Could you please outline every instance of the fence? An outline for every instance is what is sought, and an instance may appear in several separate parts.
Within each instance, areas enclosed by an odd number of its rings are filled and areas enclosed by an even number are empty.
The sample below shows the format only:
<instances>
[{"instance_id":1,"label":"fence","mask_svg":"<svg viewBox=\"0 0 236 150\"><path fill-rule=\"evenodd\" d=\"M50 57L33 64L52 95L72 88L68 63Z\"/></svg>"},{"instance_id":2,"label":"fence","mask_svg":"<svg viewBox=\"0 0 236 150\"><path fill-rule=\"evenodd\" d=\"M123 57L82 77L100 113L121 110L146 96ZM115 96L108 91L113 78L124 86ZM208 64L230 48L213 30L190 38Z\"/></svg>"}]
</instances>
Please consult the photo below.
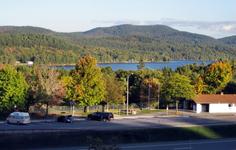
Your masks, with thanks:
<instances>
[{"instance_id":1,"label":"fence","mask_svg":"<svg viewBox=\"0 0 236 150\"><path fill-rule=\"evenodd\" d=\"M69 106L50 106L48 110L49 115L58 115L62 114L69 115L69 114L80 115L87 114L85 113L84 112L84 107L78 106L76 106L73 108ZM109 106L105 106L105 111L113 112L115 114L120 114L124 111L121 111L126 109L126 106L124 105L107 105ZM30 113L42 114L43 116L46 112L46 107L44 106L38 107L34 106L30 108ZM100 105L96 105L98 106L88 106L90 114L92 112L102 111L102 106ZM74 108L74 113L73 111Z\"/></svg>"}]
</instances>

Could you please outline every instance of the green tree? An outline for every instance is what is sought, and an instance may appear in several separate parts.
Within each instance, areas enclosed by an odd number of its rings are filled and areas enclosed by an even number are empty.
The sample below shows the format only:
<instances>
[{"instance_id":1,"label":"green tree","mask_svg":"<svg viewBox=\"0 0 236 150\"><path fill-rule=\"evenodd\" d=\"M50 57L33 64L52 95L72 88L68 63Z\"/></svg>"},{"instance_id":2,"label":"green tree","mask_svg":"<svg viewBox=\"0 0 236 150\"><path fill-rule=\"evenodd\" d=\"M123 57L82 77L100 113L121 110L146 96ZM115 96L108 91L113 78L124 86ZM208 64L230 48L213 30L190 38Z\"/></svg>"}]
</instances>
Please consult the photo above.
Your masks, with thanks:
<instances>
[{"instance_id":1,"label":"green tree","mask_svg":"<svg viewBox=\"0 0 236 150\"><path fill-rule=\"evenodd\" d=\"M205 89L205 92L208 93L213 93L220 92L227 84L232 78L232 68L230 64L231 63L220 61L212 64L208 67L206 72L205 75L205 80L204 80L207 85Z\"/></svg>"},{"instance_id":2,"label":"green tree","mask_svg":"<svg viewBox=\"0 0 236 150\"><path fill-rule=\"evenodd\" d=\"M18 66L17 68L18 72L21 72L24 76L27 83L29 85L26 98L26 110L30 110L29 109L30 106L35 104L37 101L36 97L37 93L36 94L38 86L38 85L36 81L36 74L34 72L34 67L26 66Z\"/></svg>"},{"instance_id":3,"label":"green tree","mask_svg":"<svg viewBox=\"0 0 236 150\"><path fill-rule=\"evenodd\" d=\"M24 109L25 103L25 99L28 87L28 86L23 75L19 72L17 72L15 68L9 65L5 66L3 66L0 70L0 111L3 112L3 111L7 112L13 110L15 106L19 109Z\"/></svg>"},{"instance_id":4,"label":"green tree","mask_svg":"<svg viewBox=\"0 0 236 150\"><path fill-rule=\"evenodd\" d=\"M105 86L102 73L100 68L97 66L97 62L96 59L89 55L88 55L81 58L76 65L75 70L73 70L71 74L73 78L73 85L71 90L73 91L73 95L70 95L70 99L76 101L79 105L84 107L84 112L88 112L88 106L92 106L98 104L104 99L105 93Z\"/></svg>"},{"instance_id":5,"label":"green tree","mask_svg":"<svg viewBox=\"0 0 236 150\"><path fill-rule=\"evenodd\" d=\"M104 74L105 84L106 88L105 101L109 104L123 104L125 100L124 95L125 91L125 87L123 83L123 82L117 80L114 76L110 75Z\"/></svg>"},{"instance_id":6,"label":"green tree","mask_svg":"<svg viewBox=\"0 0 236 150\"><path fill-rule=\"evenodd\" d=\"M167 105L168 107L168 103L175 102L176 104L176 109L178 109L178 103L180 99L190 99L194 98L195 95L194 90L194 86L190 84L192 83L188 77L181 75L177 73L175 73L168 77L166 78L163 84L162 89L162 97L167 101Z\"/></svg>"},{"instance_id":7,"label":"green tree","mask_svg":"<svg viewBox=\"0 0 236 150\"><path fill-rule=\"evenodd\" d=\"M142 56L139 61L139 64L137 66L138 70L143 70L145 68L145 64Z\"/></svg>"}]
</instances>

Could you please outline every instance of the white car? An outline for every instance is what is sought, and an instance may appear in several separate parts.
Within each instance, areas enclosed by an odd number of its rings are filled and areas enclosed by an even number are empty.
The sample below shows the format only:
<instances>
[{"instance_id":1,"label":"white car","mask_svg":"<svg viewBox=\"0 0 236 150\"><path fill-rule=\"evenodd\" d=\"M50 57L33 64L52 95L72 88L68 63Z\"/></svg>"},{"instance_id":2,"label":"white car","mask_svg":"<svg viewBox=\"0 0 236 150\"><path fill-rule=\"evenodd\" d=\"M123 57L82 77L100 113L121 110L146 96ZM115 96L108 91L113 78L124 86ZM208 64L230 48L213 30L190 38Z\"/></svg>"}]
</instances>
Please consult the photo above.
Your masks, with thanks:
<instances>
[{"instance_id":1,"label":"white car","mask_svg":"<svg viewBox=\"0 0 236 150\"><path fill-rule=\"evenodd\" d=\"M6 118L7 123L20 124L27 124L31 123L31 122L30 118L29 113L25 112L12 112L7 118L7 120Z\"/></svg>"}]
</instances>

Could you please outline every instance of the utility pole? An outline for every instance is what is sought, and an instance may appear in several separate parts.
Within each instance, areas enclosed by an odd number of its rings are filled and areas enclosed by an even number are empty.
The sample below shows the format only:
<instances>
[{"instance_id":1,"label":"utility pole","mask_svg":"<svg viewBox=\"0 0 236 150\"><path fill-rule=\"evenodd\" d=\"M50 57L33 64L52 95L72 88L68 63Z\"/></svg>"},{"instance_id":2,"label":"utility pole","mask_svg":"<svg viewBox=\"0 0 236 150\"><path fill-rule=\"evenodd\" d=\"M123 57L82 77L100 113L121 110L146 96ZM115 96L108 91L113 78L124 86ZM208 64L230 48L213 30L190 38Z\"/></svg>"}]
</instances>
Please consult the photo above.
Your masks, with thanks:
<instances>
[{"instance_id":1,"label":"utility pole","mask_svg":"<svg viewBox=\"0 0 236 150\"><path fill-rule=\"evenodd\" d=\"M148 109L150 109L150 93L151 91L150 90L152 86L151 86L149 82L148 87Z\"/></svg>"},{"instance_id":2,"label":"utility pole","mask_svg":"<svg viewBox=\"0 0 236 150\"><path fill-rule=\"evenodd\" d=\"M129 113L129 79L130 75L128 75L127 78L127 93L126 97L127 95L126 100L126 115L130 114ZM132 72L131 76L133 74Z\"/></svg>"},{"instance_id":3,"label":"utility pole","mask_svg":"<svg viewBox=\"0 0 236 150\"><path fill-rule=\"evenodd\" d=\"M128 115L128 111L129 99L129 74L127 77L127 94L126 101L127 99L126 104L126 115Z\"/></svg>"}]
</instances>

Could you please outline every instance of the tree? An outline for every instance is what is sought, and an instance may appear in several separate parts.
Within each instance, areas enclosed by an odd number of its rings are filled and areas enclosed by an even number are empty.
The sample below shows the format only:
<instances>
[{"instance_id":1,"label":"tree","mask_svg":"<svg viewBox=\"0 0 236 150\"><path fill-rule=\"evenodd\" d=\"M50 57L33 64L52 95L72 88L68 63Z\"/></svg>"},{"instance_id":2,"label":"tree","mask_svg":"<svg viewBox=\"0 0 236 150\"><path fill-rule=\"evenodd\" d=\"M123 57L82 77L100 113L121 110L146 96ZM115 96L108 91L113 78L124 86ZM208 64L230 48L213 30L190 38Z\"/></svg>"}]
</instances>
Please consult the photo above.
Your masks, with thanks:
<instances>
[{"instance_id":1,"label":"tree","mask_svg":"<svg viewBox=\"0 0 236 150\"><path fill-rule=\"evenodd\" d=\"M7 112L13 110L15 106L16 107L19 109L24 109L25 103L26 91L27 93L28 86L22 73L18 72L17 72L15 68L9 65L6 65L0 69L0 112L4 112L3 111Z\"/></svg>"},{"instance_id":2,"label":"tree","mask_svg":"<svg viewBox=\"0 0 236 150\"><path fill-rule=\"evenodd\" d=\"M148 107L150 108L151 104L155 106L153 107L159 107L159 103L160 87L160 82L158 78L147 78L143 80L142 85L141 94L141 98L144 97L145 101L149 102L148 103ZM153 98L154 100L154 101L152 100ZM145 97L144 95L145 93Z\"/></svg>"},{"instance_id":3,"label":"tree","mask_svg":"<svg viewBox=\"0 0 236 150\"><path fill-rule=\"evenodd\" d=\"M204 88L204 84L203 80L201 76L198 76L195 81L195 93L197 94L201 94L202 93Z\"/></svg>"},{"instance_id":4,"label":"tree","mask_svg":"<svg viewBox=\"0 0 236 150\"><path fill-rule=\"evenodd\" d=\"M29 86L27 91L26 102L26 110L30 110L29 109L30 106L35 104L37 101L37 99L36 98L38 85L36 81L36 74L34 72L34 66L33 68L28 66L18 66L17 68L18 72L21 72L24 76L26 81Z\"/></svg>"},{"instance_id":5,"label":"tree","mask_svg":"<svg viewBox=\"0 0 236 150\"><path fill-rule=\"evenodd\" d=\"M232 68L230 64L231 63L220 61L218 62L212 63L207 69L206 73L205 74L205 78L204 80L207 85L206 89L205 90L206 93L213 93L220 92L227 84L232 78Z\"/></svg>"},{"instance_id":6,"label":"tree","mask_svg":"<svg viewBox=\"0 0 236 150\"><path fill-rule=\"evenodd\" d=\"M194 90L194 86L190 84L192 83L188 77L181 75L177 73L174 73L164 81L162 88L162 97L167 101L167 105L168 107L168 103L172 102L176 102L176 109L178 109L178 103L180 99L190 99L194 98L195 95Z\"/></svg>"},{"instance_id":7,"label":"tree","mask_svg":"<svg viewBox=\"0 0 236 150\"><path fill-rule=\"evenodd\" d=\"M145 64L142 56L139 61L139 64L137 66L138 70L143 70L145 68Z\"/></svg>"},{"instance_id":8,"label":"tree","mask_svg":"<svg viewBox=\"0 0 236 150\"><path fill-rule=\"evenodd\" d=\"M73 100L79 104L79 105L84 107L84 112L88 112L88 106L90 106L98 104L104 99L105 93L105 86L101 70L100 69L97 65L97 63L96 59L89 55L88 55L81 58L76 65L75 70L73 70L71 74L73 78L73 84L72 89L73 93L74 94L70 95L70 99Z\"/></svg>"},{"instance_id":9,"label":"tree","mask_svg":"<svg viewBox=\"0 0 236 150\"><path fill-rule=\"evenodd\" d=\"M55 105L61 103L65 93L64 87L62 83L59 79L59 74L56 70L50 69L47 67L39 67L39 66L34 68L35 80L35 84L32 85L31 90L34 91L36 100L41 103L46 104L46 117L48 114L48 106L53 105Z\"/></svg>"},{"instance_id":10,"label":"tree","mask_svg":"<svg viewBox=\"0 0 236 150\"><path fill-rule=\"evenodd\" d=\"M106 74L104 74L104 76L106 88L105 101L109 104L123 104L125 100L124 95L125 91L125 87L123 83L122 82L117 80L114 76Z\"/></svg>"}]
</instances>

